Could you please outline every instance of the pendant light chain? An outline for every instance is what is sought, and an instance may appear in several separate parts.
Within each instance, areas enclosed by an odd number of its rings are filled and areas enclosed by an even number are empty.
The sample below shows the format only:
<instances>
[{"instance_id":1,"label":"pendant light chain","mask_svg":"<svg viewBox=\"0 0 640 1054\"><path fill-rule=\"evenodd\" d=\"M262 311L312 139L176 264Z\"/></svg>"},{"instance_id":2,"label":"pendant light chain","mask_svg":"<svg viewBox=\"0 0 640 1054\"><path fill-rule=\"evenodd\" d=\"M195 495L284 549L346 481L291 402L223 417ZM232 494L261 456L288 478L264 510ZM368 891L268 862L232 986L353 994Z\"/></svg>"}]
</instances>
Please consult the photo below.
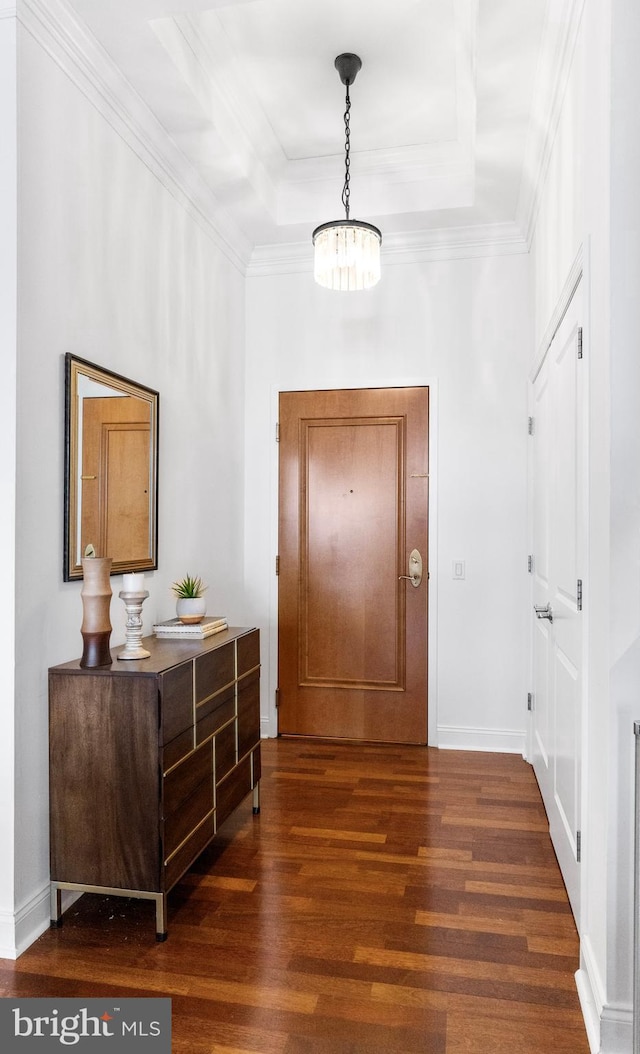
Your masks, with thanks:
<instances>
[{"instance_id":1,"label":"pendant light chain","mask_svg":"<svg viewBox=\"0 0 640 1054\"><path fill-rule=\"evenodd\" d=\"M351 106L348 82L346 88L346 107L344 115L345 133L345 180L342 195L342 202L345 208L347 222L350 217L350 112Z\"/></svg>"}]
</instances>

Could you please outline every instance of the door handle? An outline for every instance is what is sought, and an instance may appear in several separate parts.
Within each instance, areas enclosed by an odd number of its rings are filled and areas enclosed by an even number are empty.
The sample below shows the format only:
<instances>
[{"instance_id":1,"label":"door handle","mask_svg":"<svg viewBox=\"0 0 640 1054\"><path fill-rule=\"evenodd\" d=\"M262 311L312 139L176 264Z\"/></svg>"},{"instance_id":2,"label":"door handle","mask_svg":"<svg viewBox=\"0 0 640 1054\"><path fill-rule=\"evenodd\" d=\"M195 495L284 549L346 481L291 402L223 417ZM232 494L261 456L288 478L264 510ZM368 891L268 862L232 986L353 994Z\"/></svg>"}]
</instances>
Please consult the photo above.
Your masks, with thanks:
<instances>
[{"instance_id":1,"label":"door handle","mask_svg":"<svg viewBox=\"0 0 640 1054\"><path fill-rule=\"evenodd\" d=\"M410 553L409 560L409 575L400 575L398 580L406 579L410 581L416 589L421 584L423 571L422 566L422 558L420 553L416 548Z\"/></svg>"},{"instance_id":2,"label":"door handle","mask_svg":"<svg viewBox=\"0 0 640 1054\"><path fill-rule=\"evenodd\" d=\"M550 603L547 603L544 607L540 606L534 605L535 614L538 619L547 619L551 622L553 622L553 612Z\"/></svg>"}]
</instances>

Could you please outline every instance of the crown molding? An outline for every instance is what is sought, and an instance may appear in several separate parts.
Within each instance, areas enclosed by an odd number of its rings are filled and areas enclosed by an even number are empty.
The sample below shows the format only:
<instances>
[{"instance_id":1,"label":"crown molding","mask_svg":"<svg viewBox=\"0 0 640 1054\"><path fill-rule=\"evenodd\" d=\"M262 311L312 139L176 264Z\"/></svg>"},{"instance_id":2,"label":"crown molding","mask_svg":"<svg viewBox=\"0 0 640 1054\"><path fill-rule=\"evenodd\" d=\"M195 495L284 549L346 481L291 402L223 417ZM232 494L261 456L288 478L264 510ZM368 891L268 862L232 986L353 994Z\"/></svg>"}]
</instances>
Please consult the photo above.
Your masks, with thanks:
<instances>
[{"instance_id":1,"label":"crown molding","mask_svg":"<svg viewBox=\"0 0 640 1054\"><path fill-rule=\"evenodd\" d=\"M546 178L553 150L580 29L585 0L548 0L547 10L530 118L516 219L522 230L526 232L527 244L531 245L544 191ZM549 70L554 71L553 76L549 78Z\"/></svg>"},{"instance_id":2,"label":"crown molding","mask_svg":"<svg viewBox=\"0 0 640 1054\"><path fill-rule=\"evenodd\" d=\"M383 266L505 255L527 254L530 246L516 223L498 223L474 226L405 232L384 235L381 252ZM309 272L313 272L313 252L310 237L308 242L287 243L259 246L254 249L247 271L247 277L262 277Z\"/></svg>"},{"instance_id":3,"label":"crown molding","mask_svg":"<svg viewBox=\"0 0 640 1054\"><path fill-rule=\"evenodd\" d=\"M188 213L231 263L244 275L251 255L251 244L231 220L210 189L194 170L192 166L87 27L78 20L64 0L21 0L18 15L19 22L56 63L172 196Z\"/></svg>"}]
</instances>

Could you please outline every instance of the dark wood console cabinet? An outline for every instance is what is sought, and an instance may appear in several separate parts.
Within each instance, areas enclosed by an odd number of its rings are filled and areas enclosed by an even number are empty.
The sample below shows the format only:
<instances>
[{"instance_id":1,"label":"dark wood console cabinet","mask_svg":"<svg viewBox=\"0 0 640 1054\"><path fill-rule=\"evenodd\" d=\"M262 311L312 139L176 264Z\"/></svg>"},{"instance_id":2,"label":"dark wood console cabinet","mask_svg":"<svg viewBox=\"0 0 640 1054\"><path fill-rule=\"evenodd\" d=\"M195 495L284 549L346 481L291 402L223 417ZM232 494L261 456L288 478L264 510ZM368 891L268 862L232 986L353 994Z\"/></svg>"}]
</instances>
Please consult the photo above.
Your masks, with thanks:
<instances>
[{"instance_id":1,"label":"dark wood console cabinet","mask_svg":"<svg viewBox=\"0 0 640 1054\"><path fill-rule=\"evenodd\" d=\"M251 791L254 811L258 813L260 772L259 631L255 629L232 629L195 641L143 639L150 658L118 661L115 648L111 666L81 670L78 660L49 669L51 848L51 891L52 925L61 924L61 889L153 899L156 904L156 939L167 938L167 894L208 844L224 821Z\"/></svg>"}]
</instances>

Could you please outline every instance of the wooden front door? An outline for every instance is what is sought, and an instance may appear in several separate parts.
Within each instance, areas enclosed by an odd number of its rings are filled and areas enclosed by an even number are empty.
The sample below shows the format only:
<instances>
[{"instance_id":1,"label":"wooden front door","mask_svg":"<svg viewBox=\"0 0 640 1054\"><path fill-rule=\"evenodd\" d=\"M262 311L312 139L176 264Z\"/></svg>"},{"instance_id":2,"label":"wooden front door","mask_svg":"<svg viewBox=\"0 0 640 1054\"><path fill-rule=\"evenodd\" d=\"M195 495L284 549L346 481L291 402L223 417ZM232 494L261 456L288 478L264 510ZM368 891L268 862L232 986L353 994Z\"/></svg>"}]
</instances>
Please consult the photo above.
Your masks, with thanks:
<instances>
[{"instance_id":1,"label":"wooden front door","mask_svg":"<svg viewBox=\"0 0 640 1054\"><path fill-rule=\"evenodd\" d=\"M427 742L428 388L421 388L283 392L280 397L279 554L279 733L286 734L388 742L421 743ZM416 587L409 578L411 552L417 549L422 559L422 582Z\"/></svg>"}]
</instances>

